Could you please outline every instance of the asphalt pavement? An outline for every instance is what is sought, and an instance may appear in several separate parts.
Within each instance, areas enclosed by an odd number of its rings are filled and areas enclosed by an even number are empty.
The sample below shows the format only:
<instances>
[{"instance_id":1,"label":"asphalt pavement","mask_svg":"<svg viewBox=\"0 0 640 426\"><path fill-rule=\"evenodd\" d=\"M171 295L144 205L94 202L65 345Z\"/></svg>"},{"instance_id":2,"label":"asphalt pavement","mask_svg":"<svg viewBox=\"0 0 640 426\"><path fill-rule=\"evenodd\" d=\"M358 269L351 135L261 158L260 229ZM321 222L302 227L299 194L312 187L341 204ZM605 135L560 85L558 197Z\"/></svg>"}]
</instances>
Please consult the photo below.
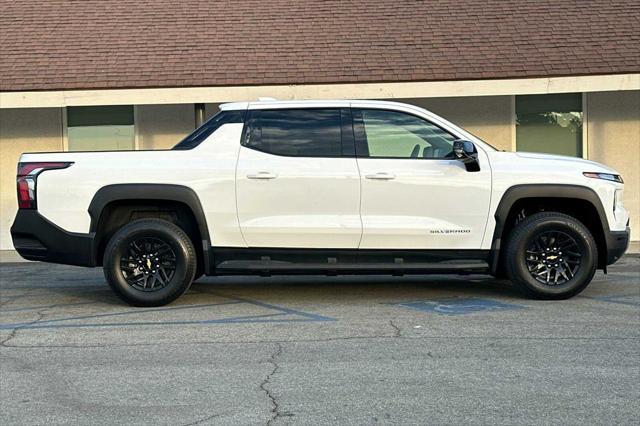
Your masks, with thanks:
<instances>
[{"instance_id":1,"label":"asphalt pavement","mask_svg":"<svg viewBox=\"0 0 640 426\"><path fill-rule=\"evenodd\" d=\"M270 424L447 424L640 424L640 256L627 256L605 275L601 271L583 294L566 301L536 301L523 298L506 282L483 276L210 277L198 280L187 294L166 308L131 308L112 295L100 270L35 263L0 264L0 423L4 425L45 424L261 425Z\"/></svg>"}]
</instances>

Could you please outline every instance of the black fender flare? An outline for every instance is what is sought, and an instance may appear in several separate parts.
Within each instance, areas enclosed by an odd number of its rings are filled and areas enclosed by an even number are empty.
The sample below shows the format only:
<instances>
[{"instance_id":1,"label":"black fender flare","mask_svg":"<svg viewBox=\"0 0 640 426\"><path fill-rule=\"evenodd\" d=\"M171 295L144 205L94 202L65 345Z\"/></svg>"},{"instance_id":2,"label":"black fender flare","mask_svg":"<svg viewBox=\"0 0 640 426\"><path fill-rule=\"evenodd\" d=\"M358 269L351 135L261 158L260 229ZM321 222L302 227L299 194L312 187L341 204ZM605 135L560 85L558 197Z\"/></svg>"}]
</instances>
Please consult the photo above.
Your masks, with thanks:
<instances>
[{"instance_id":1,"label":"black fender flare","mask_svg":"<svg viewBox=\"0 0 640 426\"><path fill-rule=\"evenodd\" d=\"M141 183L137 184L115 184L104 186L96 192L88 208L88 212L91 218L90 232L96 233L101 214L106 206L114 201L161 200L180 202L188 206L194 214L202 241L204 272L208 274L210 266L211 241L206 219L200 200L194 190L186 186L171 184L156 184Z\"/></svg>"},{"instance_id":2,"label":"black fender flare","mask_svg":"<svg viewBox=\"0 0 640 426\"><path fill-rule=\"evenodd\" d=\"M610 229L604 209L600 198L594 190L585 186L566 184L524 184L512 186L505 191L499 203L494 215L496 224L494 230L491 249L490 260L491 273L495 274L497 271L500 254L502 236L507 219L513 205L519 200L529 198L563 198L578 199L586 201L592 204L595 208L598 214L601 224L603 232L607 235Z\"/></svg>"}]
</instances>

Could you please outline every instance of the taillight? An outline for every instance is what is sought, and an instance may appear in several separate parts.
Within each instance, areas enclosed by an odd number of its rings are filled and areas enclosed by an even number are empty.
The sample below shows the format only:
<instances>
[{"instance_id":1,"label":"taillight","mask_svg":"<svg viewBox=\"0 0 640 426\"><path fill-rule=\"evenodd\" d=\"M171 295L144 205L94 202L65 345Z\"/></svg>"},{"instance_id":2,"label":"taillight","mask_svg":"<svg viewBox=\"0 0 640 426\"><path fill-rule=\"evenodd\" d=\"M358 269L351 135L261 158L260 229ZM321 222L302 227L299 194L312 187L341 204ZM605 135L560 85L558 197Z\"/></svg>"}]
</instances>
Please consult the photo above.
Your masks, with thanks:
<instances>
[{"instance_id":1,"label":"taillight","mask_svg":"<svg viewBox=\"0 0 640 426\"><path fill-rule=\"evenodd\" d=\"M28 163L19 163L17 173L17 183L18 205L20 209L34 209L37 207L36 200L36 190L37 176L42 172L46 170L59 169L67 168L74 163L68 162L30 162Z\"/></svg>"}]
</instances>

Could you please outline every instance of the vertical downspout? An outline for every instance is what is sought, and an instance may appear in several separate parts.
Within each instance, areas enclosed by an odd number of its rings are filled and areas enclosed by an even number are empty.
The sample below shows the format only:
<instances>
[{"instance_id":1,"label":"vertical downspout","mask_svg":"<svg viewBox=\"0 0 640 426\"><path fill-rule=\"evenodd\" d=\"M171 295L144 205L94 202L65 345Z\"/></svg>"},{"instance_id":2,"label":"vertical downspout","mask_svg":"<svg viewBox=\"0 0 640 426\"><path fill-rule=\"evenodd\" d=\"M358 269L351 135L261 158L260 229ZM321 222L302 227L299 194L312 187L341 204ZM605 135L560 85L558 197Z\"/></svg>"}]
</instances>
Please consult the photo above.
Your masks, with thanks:
<instances>
[{"instance_id":1,"label":"vertical downspout","mask_svg":"<svg viewBox=\"0 0 640 426\"><path fill-rule=\"evenodd\" d=\"M589 159L589 137L588 133L589 121L589 117L588 108L589 110L588 101L588 93L584 92L582 95L582 114L583 112L582 121L582 153L581 157L585 159Z\"/></svg>"},{"instance_id":2,"label":"vertical downspout","mask_svg":"<svg viewBox=\"0 0 640 426\"><path fill-rule=\"evenodd\" d=\"M204 122L205 112L205 104L203 103L196 103L195 105L194 103L195 119L195 128L199 128Z\"/></svg>"}]
</instances>

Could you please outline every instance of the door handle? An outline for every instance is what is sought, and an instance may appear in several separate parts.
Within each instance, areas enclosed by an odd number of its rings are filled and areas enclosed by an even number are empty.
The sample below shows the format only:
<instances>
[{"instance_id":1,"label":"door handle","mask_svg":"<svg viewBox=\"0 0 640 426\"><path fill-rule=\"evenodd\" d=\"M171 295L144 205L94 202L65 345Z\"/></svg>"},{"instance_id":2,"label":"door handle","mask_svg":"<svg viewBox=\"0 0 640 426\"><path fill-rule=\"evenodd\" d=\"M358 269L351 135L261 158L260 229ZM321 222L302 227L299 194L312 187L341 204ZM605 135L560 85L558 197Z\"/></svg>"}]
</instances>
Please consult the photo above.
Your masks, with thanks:
<instances>
[{"instance_id":1,"label":"door handle","mask_svg":"<svg viewBox=\"0 0 640 426\"><path fill-rule=\"evenodd\" d=\"M367 179L380 180L390 180L395 179L395 175L388 173L384 172L374 173L376 174L365 175L366 180Z\"/></svg>"},{"instance_id":2,"label":"door handle","mask_svg":"<svg viewBox=\"0 0 640 426\"><path fill-rule=\"evenodd\" d=\"M277 174L271 172L265 171L261 171L253 174L248 174L247 177L249 179L264 179L262 180L275 179L277 176Z\"/></svg>"}]
</instances>

